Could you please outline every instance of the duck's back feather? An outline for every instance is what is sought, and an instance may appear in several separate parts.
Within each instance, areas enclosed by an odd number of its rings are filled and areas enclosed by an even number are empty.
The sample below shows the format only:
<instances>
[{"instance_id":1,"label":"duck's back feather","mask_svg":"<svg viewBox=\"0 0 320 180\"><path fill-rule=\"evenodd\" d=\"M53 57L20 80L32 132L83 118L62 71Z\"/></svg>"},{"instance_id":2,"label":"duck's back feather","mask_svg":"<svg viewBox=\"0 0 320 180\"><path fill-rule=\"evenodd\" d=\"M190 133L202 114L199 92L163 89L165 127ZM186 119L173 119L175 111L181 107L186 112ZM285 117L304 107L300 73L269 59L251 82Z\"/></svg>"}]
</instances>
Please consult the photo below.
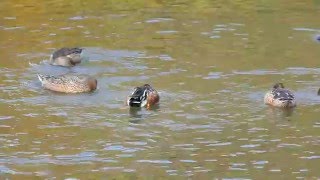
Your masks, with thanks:
<instances>
[{"instance_id":1,"label":"duck's back feather","mask_svg":"<svg viewBox=\"0 0 320 180\"><path fill-rule=\"evenodd\" d=\"M80 54L82 53L82 49L80 48L62 48L56 51L52 54L52 58L55 59L59 57L66 56L73 54Z\"/></svg>"},{"instance_id":2,"label":"duck's back feather","mask_svg":"<svg viewBox=\"0 0 320 180\"><path fill-rule=\"evenodd\" d=\"M293 100L295 98L293 93L290 91L286 89L278 88L280 89L276 89L272 91L272 95L273 94L275 99L284 100Z\"/></svg>"},{"instance_id":3,"label":"duck's back feather","mask_svg":"<svg viewBox=\"0 0 320 180\"><path fill-rule=\"evenodd\" d=\"M59 92L72 93L89 92L95 90L97 86L97 80L90 76L84 75L75 75L69 74L57 76L43 75L38 74L38 77L43 87L50 90Z\"/></svg>"}]
</instances>

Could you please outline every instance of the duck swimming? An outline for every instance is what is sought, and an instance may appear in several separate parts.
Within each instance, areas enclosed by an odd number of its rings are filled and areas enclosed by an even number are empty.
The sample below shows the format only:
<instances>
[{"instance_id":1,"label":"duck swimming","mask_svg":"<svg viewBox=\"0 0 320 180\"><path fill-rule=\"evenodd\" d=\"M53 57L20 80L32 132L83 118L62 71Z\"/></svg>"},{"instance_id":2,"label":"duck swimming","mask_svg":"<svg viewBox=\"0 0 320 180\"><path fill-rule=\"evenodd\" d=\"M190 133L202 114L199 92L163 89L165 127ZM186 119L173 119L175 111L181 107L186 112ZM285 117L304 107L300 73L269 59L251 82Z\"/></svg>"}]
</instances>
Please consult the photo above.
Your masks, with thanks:
<instances>
[{"instance_id":1,"label":"duck swimming","mask_svg":"<svg viewBox=\"0 0 320 180\"><path fill-rule=\"evenodd\" d=\"M82 58L82 53L83 49L79 48L61 48L53 53L50 57L50 64L53 65L71 67L69 66L74 66L77 64L81 63Z\"/></svg>"},{"instance_id":2,"label":"duck swimming","mask_svg":"<svg viewBox=\"0 0 320 180\"><path fill-rule=\"evenodd\" d=\"M137 87L134 90L130 96L128 96L127 101L127 105L129 105L131 107L145 107L149 108L154 105L158 103L160 99L158 92L148 84L144 84L143 86Z\"/></svg>"},{"instance_id":3,"label":"duck swimming","mask_svg":"<svg viewBox=\"0 0 320 180\"><path fill-rule=\"evenodd\" d=\"M286 108L292 108L296 106L296 103L294 94L289 90L284 88L284 87L283 83L277 83L273 86L272 90L266 93L264 99L264 103L275 107Z\"/></svg>"},{"instance_id":4,"label":"duck swimming","mask_svg":"<svg viewBox=\"0 0 320 180\"><path fill-rule=\"evenodd\" d=\"M97 80L94 78L90 76L86 75L80 75L68 74L56 76L44 75L38 74L38 77L44 88L47 89L58 92L69 93L75 93L90 92L96 90L97 86Z\"/></svg>"}]
</instances>

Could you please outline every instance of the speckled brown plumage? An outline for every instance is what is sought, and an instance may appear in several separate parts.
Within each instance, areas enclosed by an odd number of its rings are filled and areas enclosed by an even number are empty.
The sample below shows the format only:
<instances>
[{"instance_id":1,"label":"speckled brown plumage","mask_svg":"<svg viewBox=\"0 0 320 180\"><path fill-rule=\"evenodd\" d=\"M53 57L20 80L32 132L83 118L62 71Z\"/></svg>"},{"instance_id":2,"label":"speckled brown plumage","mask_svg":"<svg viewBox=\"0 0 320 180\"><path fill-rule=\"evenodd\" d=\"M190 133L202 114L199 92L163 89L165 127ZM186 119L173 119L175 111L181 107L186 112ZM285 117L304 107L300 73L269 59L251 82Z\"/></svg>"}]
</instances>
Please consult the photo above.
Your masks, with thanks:
<instances>
[{"instance_id":1,"label":"speckled brown plumage","mask_svg":"<svg viewBox=\"0 0 320 180\"><path fill-rule=\"evenodd\" d=\"M271 91L269 91L265 94L264 101L265 104L270 105L275 107L286 108L291 108L296 106L296 102L294 94L289 90L284 88L284 85L281 83L276 83L273 87Z\"/></svg>"},{"instance_id":2,"label":"speckled brown plumage","mask_svg":"<svg viewBox=\"0 0 320 180\"><path fill-rule=\"evenodd\" d=\"M43 87L50 90L59 92L70 93L74 93L89 92L94 91L97 87L97 80L94 78L90 76L86 75L79 75L69 74L61 75L57 76L43 75L38 74L38 77L41 82Z\"/></svg>"}]
</instances>

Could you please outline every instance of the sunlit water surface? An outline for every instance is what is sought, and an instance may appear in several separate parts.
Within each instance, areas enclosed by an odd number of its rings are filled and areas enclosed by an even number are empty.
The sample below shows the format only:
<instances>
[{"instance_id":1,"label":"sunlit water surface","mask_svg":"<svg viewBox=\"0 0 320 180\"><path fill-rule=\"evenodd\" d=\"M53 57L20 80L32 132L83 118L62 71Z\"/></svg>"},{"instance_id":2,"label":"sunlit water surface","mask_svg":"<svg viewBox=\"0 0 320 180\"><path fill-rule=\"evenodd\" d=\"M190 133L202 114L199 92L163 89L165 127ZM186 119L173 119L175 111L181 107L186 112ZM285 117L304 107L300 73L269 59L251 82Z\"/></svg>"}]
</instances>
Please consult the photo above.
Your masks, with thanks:
<instances>
[{"instance_id":1,"label":"sunlit water surface","mask_svg":"<svg viewBox=\"0 0 320 180\"><path fill-rule=\"evenodd\" d=\"M10 178L73 179L102 179L108 177L128 179L159 179L163 178L222 179L320 179L320 97L316 95L319 87L320 28L319 23L320 3L293 1L225 1L137 1L62 1L54 0L43 2L30 1L18 2L6 0L0 3L0 139L0 179ZM71 72L95 76L98 80L98 90L92 93L71 95L51 92L42 88L36 77L37 73L57 75ZM297 95L298 107L291 111L284 111L268 107L262 103L264 94L274 83L281 81ZM159 106L150 109L130 109L124 105L124 101L133 88L148 82L159 91L161 98ZM55 67L48 64L49 55L58 47L83 47L88 58L78 66L71 68Z\"/></svg>"}]
</instances>

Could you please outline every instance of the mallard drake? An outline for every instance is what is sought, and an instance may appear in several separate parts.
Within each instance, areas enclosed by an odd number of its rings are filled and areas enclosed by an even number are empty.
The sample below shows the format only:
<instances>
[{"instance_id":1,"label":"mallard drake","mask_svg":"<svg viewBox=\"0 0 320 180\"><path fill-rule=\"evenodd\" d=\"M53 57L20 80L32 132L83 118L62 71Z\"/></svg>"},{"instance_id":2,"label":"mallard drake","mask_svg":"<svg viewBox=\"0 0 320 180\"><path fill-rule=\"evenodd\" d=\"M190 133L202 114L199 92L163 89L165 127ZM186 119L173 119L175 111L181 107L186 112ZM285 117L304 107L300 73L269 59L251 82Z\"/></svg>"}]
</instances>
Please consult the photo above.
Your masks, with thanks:
<instances>
[{"instance_id":1,"label":"mallard drake","mask_svg":"<svg viewBox=\"0 0 320 180\"><path fill-rule=\"evenodd\" d=\"M127 105L129 105L131 107L145 107L149 108L154 105L158 103L160 99L158 92L148 84L145 84L142 86L134 88L134 90L130 96L128 96L127 101Z\"/></svg>"},{"instance_id":2,"label":"mallard drake","mask_svg":"<svg viewBox=\"0 0 320 180\"><path fill-rule=\"evenodd\" d=\"M71 67L69 66L74 66L77 64L81 63L82 57L82 50L84 49L78 48L61 48L53 53L50 57L50 64L53 65L64 66Z\"/></svg>"},{"instance_id":3,"label":"mallard drake","mask_svg":"<svg viewBox=\"0 0 320 180\"><path fill-rule=\"evenodd\" d=\"M89 92L94 91L97 87L97 80L94 78L90 76L86 75L80 75L68 74L56 76L44 75L38 74L38 77L44 88L47 89L58 92L69 93L74 93Z\"/></svg>"},{"instance_id":4,"label":"mallard drake","mask_svg":"<svg viewBox=\"0 0 320 180\"><path fill-rule=\"evenodd\" d=\"M275 107L286 108L291 108L296 106L296 103L294 94L289 90L284 88L284 87L283 83L277 83L273 86L272 90L266 93L264 99L264 103Z\"/></svg>"}]
</instances>

